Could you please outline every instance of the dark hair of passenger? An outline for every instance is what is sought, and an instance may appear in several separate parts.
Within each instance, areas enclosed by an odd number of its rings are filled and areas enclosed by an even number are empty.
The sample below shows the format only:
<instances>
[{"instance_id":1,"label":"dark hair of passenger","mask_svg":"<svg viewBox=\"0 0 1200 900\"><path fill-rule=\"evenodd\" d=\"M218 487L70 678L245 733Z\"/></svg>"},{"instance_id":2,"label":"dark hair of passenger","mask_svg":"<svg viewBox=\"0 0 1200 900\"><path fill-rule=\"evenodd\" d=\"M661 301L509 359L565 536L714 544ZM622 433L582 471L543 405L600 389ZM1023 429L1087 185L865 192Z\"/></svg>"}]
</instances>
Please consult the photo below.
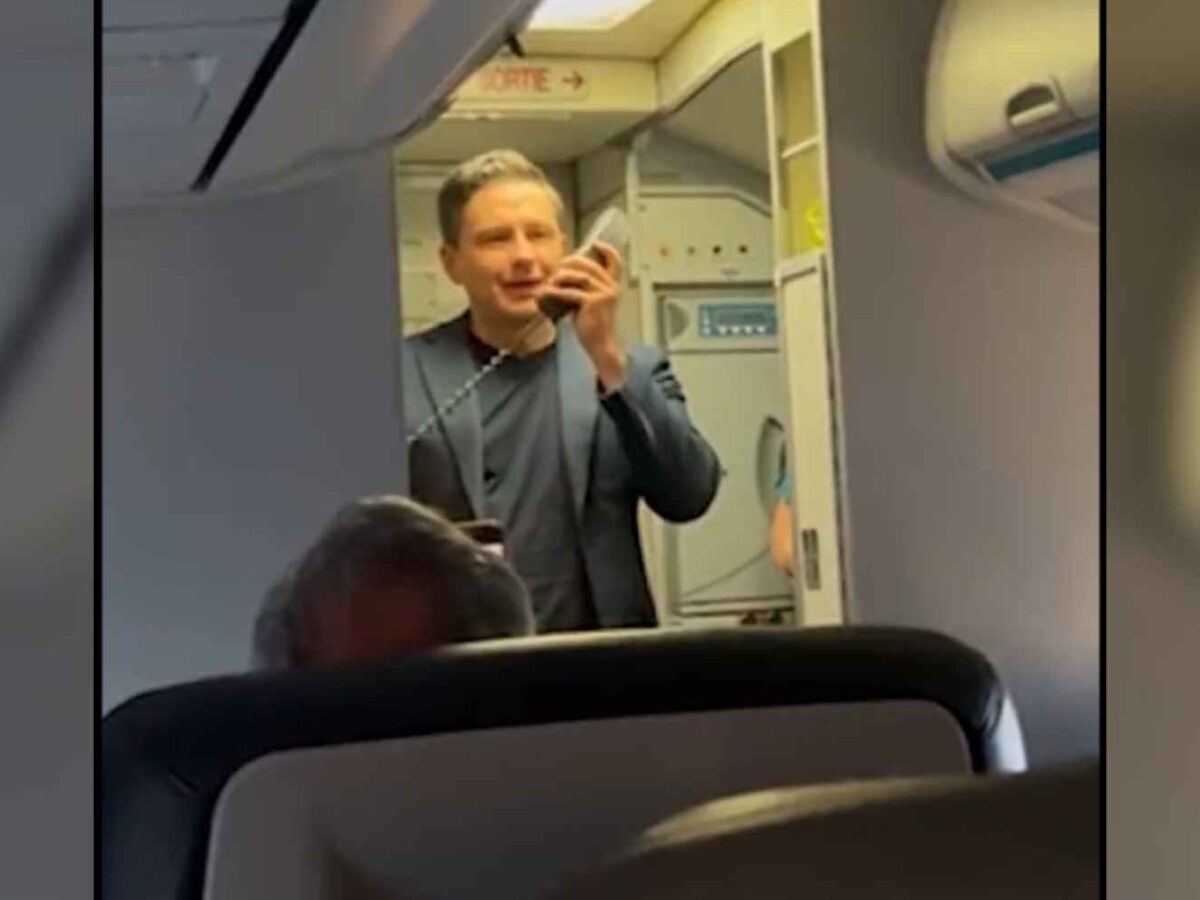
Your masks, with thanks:
<instances>
[{"instance_id":1,"label":"dark hair of passenger","mask_svg":"<svg viewBox=\"0 0 1200 900\"><path fill-rule=\"evenodd\" d=\"M406 650L416 650L444 644L532 634L534 627L529 596L521 580L503 559L479 545L442 515L405 497L384 495L359 499L338 512L314 543L269 591L254 628L253 648L255 668L286 669L309 667L330 661L331 621L376 616L365 633L359 632L360 645L341 649L333 661L363 660Z\"/></svg>"}]
</instances>

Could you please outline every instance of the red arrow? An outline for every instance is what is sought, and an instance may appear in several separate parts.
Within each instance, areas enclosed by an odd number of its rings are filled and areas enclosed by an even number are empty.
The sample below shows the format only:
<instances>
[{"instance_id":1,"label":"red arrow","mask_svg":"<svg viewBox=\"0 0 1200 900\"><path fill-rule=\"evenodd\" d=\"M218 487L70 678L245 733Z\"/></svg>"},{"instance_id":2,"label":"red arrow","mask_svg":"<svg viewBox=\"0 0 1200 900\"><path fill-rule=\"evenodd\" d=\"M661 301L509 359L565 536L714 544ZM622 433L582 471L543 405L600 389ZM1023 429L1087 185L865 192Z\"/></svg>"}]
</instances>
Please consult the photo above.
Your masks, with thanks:
<instances>
[{"instance_id":1,"label":"red arrow","mask_svg":"<svg viewBox=\"0 0 1200 900\"><path fill-rule=\"evenodd\" d=\"M562 80L566 83L573 85L575 90L579 90L584 84L584 79L581 74L573 70L571 77L564 77Z\"/></svg>"}]
</instances>

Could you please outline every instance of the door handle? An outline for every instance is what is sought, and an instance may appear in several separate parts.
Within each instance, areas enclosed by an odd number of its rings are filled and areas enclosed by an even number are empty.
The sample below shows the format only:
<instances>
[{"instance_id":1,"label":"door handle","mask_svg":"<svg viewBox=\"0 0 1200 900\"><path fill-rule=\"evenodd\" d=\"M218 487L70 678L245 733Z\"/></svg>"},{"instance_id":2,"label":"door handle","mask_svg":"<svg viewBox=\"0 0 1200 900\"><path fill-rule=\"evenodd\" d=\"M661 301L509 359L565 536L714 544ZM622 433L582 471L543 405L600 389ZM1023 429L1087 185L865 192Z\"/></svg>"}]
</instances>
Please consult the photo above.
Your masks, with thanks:
<instances>
[{"instance_id":1,"label":"door handle","mask_svg":"<svg viewBox=\"0 0 1200 900\"><path fill-rule=\"evenodd\" d=\"M821 577L819 551L819 538L817 529L809 528L802 531L802 543L804 576L806 589L814 591L819 590L821 586Z\"/></svg>"}]
</instances>

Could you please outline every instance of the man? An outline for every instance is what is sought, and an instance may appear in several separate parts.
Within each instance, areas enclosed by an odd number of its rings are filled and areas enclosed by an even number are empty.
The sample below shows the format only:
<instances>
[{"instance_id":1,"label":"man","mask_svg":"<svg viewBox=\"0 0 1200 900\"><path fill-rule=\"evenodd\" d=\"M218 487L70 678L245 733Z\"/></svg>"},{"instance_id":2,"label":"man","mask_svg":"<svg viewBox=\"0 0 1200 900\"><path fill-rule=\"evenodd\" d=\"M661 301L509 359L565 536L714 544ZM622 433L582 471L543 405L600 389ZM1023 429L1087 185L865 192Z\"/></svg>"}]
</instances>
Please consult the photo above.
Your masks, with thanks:
<instances>
[{"instance_id":1,"label":"man","mask_svg":"<svg viewBox=\"0 0 1200 900\"><path fill-rule=\"evenodd\" d=\"M716 493L720 470L716 454L689 421L681 388L663 356L647 347L626 345L615 332L623 264L615 247L597 244L603 262L568 253L561 223L562 201L539 168L514 151L494 151L465 162L445 181L438 198L442 266L449 278L466 291L470 309L461 317L404 341L405 411L410 435L500 348L515 354L482 381L478 390L411 445L409 458L412 495L446 511L453 519L494 518L504 523L506 549L530 592L539 632L651 625L657 620L643 569L636 522L638 499L668 521L687 522L705 513ZM556 325L539 311L538 300L547 294L570 306L571 312Z\"/></svg>"},{"instance_id":2,"label":"man","mask_svg":"<svg viewBox=\"0 0 1200 900\"><path fill-rule=\"evenodd\" d=\"M253 631L255 664L259 668L286 669L350 663L457 642L532 634L533 622L529 599L521 580L502 559L474 542L445 518L405 497L383 496L361 499L340 511L311 548L270 591Z\"/></svg>"}]
</instances>

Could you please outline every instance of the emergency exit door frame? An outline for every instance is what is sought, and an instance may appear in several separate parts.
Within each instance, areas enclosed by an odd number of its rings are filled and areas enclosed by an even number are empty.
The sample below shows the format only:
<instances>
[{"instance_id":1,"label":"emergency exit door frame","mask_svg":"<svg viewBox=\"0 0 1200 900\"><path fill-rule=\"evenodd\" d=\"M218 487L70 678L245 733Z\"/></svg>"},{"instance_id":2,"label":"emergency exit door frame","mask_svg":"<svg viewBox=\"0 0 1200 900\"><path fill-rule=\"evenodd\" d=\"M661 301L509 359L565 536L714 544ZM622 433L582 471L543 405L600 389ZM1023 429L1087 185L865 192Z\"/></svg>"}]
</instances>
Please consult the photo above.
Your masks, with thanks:
<instances>
[{"instance_id":1,"label":"emergency exit door frame","mask_svg":"<svg viewBox=\"0 0 1200 900\"><path fill-rule=\"evenodd\" d=\"M844 459L840 440L841 416L834 340L829 263L825 252L815 251L782 261L775 269L775 286L780 325L780 354L787 397L787 442L789 465L792 473L793 549L796 566L793 588L802 626L845 624L850 606L849 538L845 515L846 503ZM796 411L804 398L796 396L802 379L813 392L813 379L822 402L812 404L819 411L816 434L798 426ZM802 297L788 297L787 286L807 277L812 288ZM816 367L804 378L798 377L797 367L806 362ZM803 468L818 475L809 481L798 472ZM829 484L830 492L821 491L821 483ZM797 327L803 322L807 326L802 334ZM811 581L815 573L820 581Z\"/></svg>"}]
</instances>

